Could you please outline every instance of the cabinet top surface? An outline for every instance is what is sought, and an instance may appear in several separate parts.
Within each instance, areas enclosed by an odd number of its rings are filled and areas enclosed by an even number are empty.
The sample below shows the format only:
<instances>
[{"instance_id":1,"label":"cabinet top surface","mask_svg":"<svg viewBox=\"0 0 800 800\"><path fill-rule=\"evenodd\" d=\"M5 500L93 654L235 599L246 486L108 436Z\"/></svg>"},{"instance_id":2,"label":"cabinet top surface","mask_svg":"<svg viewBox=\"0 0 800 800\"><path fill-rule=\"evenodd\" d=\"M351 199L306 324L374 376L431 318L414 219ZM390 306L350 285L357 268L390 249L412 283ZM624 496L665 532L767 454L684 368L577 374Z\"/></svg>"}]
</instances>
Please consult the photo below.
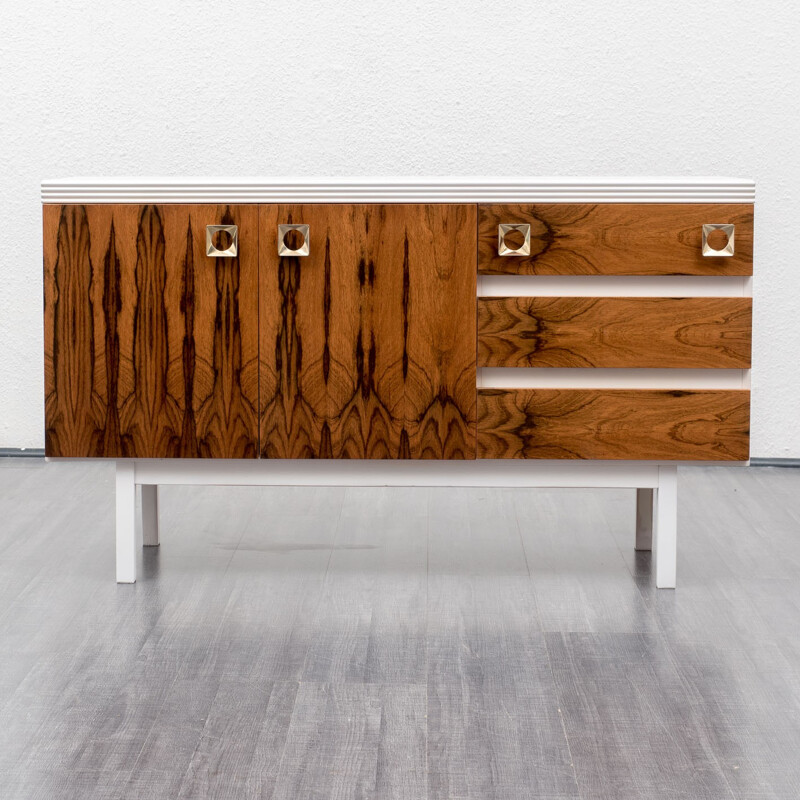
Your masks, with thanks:
<instances>
[{"instance_id":1,"label":"cabinet top surface","mask_svg":"<svg viewBox=\"0 0 800 800\"><path fill-rule=\"evenodd\" d=\"M402 203L439 202L499 203L506 202L564 202L585 203L620 202L687 203L691 202L752 203L755 199L755 182L748 179L717 177L540 177L515 178L461 177L456 178L414 177L375 178L211 177L75 177L43 180L41 186L42 203L147 203L154 202L187 203L348 202Z\"/></svg>"}]
</instances>

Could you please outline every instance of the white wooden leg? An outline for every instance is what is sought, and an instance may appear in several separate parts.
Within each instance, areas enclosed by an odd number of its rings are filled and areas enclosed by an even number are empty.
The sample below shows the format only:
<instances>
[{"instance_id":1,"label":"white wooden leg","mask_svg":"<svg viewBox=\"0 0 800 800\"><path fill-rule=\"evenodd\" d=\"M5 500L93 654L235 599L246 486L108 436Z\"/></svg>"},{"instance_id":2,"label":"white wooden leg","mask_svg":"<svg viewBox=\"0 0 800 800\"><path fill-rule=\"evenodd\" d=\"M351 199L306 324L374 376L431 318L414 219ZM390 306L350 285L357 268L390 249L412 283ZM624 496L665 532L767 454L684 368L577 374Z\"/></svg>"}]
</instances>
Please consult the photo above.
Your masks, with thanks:
<instances>
[{"instance_id":1,"label":"white wooden leg","mask_svg":"<svg viewBox=\"0 0 800 800\"><path fill-rule=\"evenodd\" d=\"M136 560L137 554L135 528L135 479L134 462L126 460L117 460L116 465L116 579L118 583L134 583L136 579Z\"/></svg>"},{"instance_id":2,"label":"white wooden leg","mask_svg":"<svg viewBox=\"0 0 800 800\"><path fill-rule=\"evenodd\" d=\"M654 506L654 490L651 488L640 489L636 489L636 529L635 550L640 551L651 551L652 549Z\"/></svg>"},{"instance_id":3,"label":"white wooden leg","mask_svg":"<svg viewBox=\"0 0 800 800\"><path fill-rule=\"evenodd\" d=\"M677 466L660 466L657 494L655 503L654 524L656 583L657 588L676 588L677 536Z\"/></svg>"},{"instance_id":4,"label":"white wooden leg","mask_svg":"<svg viewBox=\"0 0 800 800\"><path fill-rule=\"evenodd\" d=\"M143 546L159 546L158 509L158 485L142 484L141 489L142 513L142 520Z\"/></svg>"}]
</instances>

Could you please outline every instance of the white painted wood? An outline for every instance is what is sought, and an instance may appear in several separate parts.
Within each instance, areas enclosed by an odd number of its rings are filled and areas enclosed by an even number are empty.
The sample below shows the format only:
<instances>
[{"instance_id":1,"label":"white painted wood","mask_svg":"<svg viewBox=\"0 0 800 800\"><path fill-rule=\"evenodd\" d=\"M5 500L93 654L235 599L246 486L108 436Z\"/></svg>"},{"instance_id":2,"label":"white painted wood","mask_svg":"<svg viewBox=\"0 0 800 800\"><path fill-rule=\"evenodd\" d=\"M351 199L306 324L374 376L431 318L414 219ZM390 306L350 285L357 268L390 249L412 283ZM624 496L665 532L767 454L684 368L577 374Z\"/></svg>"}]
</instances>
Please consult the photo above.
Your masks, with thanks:
<instances>
[{"instance_id":1,"label":"white painted wood","mask_svg":"<svg viewBox=\"0 0 800 800\"><path fill-rule=\"evenodd\" d=\"M240 460L146 459L135 461L135 483L141 484L316 486L397 486L532 487L570 488L585 487L608 488L654 488L658 486L658 462L481 460L467 461L404 461L356 460L350 461L310 460Z\"/></svg>"},{"instance_id":2,"label":"white painted wood","mask_svg":"<svg viewBox=\"0 0 800 800\"><path fill-rule=\"evenodd\" d=\"M477 293L482 297L676 297L752 297L752 278L739 276L601 276L595 275L561 276L499 275L479 275Z\"/></svg>"},{"instance_id":3,"label":"white painted wood","mask_svg":"<svg viewBox=\"0 0 800 800\"><path fill-rule=\"evenodd\" d=\"M585 487L637 489L636 548L646 549L647 522L645 516L649 508L656 555L656 583L659 588L674 588L676 570L677 466L653 462L613 462L509 461L489 460L456 462L370 461L220 460L147 459L117 462L117 582L134 582L136 577L135 506L135 485L143 486L143 515L157 513L157 484L202 485L401 486L524 487L576 488ZM143 529L152 543L153 528L157 531L157 517L143 522Z\"/></svg>"},{"instance_id":4,"label":"white painted wood","mask_svg":"<svg viewBox=\"0 0 800 800\"><path fill-rule=\"evenodd\" d=\"M677 468L673 466L660 466L658 486L654 503L654 535L656 582L657 588L676 588L677 547Z\"/></svg>"},{"instance_id":5,"label":"white painted wood","mask_svg":"<svg viewBox=\"0 0 800 800\"><path fill-rule=\"evenodd\" d=\"M134 462L127 460L117 460L116 465L116 579L118 583L134 583L136 579L136 562L137 554L135 524L135 471Z\"/></svg>"},{"instance_id":6,"label":"white painted wood","mask_svg":"<svg viewBox=\"0 0 800 800\"><path fill-rule=\"evenodd\" d=\"M624 368L620 369L590 367L586 368L491 367L478 369L478 387L503 389L552 388L665 389L741 389L743 385L743 374L750 370L728 369L679 369L675 368L655 369Z\"/></svg>"},{"instance_id":7,"label":"white painted wood","mask_svg":"<svg viewBox=\"0 0 800 800\"><path fill-rule=\"evenodd\" d=\"M141 487L141 504L143 543L144 546L159 546L159 541L158 506L158 486L153 484L143 484Z\"/></svg>"},{"instance_id":8,"label":"white painted wood","mask_svg":"<svg viewBox=\"0 0 800 800\"><path fill-rule=\"evenodd\" d=\"M199 202L229 203L242 202L639 202L691 202L752 203L755 199L755 185L752 180L732 178L658 177L525 178L511 179L503 177L413 178L251 178L83 177L44 180L41 187L42 201L46 203Z\"/></svg>"},{"instance_id":9,"label":"white painted wood","mask_svg":"<svg viewBox=\"0 0 800 800\"><path fill-rule=\"evenodd\" d=\"M652 544L654 501L654 490L651 488L640 488L636 490L636 526L635 549L638 551L652 551Z\"/></svg>"}]
</instances>

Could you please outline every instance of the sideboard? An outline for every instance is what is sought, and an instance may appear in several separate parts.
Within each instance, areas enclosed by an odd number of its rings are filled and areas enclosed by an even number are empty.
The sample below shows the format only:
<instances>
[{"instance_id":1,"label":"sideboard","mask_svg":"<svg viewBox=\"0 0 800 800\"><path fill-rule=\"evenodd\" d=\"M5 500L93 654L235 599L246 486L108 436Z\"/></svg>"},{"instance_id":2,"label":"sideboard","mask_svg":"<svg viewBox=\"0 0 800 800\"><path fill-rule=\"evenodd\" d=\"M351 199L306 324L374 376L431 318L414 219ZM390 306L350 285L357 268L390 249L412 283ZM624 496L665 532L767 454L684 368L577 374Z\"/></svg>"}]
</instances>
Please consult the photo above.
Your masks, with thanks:
<instances>
[{"instance_id":1,"label":"sideboard","mask_svg":"<svg viewBox=\"0 0 800 800\"><path fill-rule=\"evenodd\" d=\"M539 486L636 488L636 548L654 549L656 586L676 586L677 465L748 462L749 449L754 183L736 179L257 180L191 179L62 179L43 182L45 433L47 458L116 459L117 581L135 582L138 529L146 546L159 544L157 486L165 484ZM142 526L135 525L136 485L141 485Z\"/></svg>"}]
</instances>

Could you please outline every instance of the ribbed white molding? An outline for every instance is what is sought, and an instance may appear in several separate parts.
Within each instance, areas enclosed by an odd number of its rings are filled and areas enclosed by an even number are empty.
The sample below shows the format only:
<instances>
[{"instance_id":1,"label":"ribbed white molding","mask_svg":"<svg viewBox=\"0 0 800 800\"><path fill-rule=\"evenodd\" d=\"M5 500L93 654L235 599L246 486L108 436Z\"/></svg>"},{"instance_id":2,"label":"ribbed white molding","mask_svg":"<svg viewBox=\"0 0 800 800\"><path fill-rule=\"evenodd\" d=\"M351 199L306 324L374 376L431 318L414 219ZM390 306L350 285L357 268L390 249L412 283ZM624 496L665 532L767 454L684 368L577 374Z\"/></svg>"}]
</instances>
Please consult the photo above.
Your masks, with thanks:
<instances>
[{"instance_id":1,"label":"ribbed white molding","mask_svg":"<svg viewBox=\"0 0 800 800\"><path fill-rule=\"evenodd\" d=\"M512 367L508 368L479 368L477 378L478 388L517 389L537 388L580 389L587 388L602 389L749 389L750 370L730 369L667 369L555 368Z\"/></svg>"},{"instance_id":2,"label":"ribbed white molding","mask_svg":"<svg viewBox=\"0 0 800 800\"><path fill-rule=\"evenodd\" d=\"M619 276L582 275L578 276L481 275L478 279L478 295L482 297L747 297L752 296L752 278L739 276Z\"/></svg>"},{"instance_id":3,"label":"ribbed white molding","mask_svg":"<svg viewBox=\"0 0 800 800\"><path fill-rule=\"evenodd\" d=\"M675 202L753 203L755 199L755 185L752 180L731 178L600 178L334 178L318 179L296 178L150 178L62 178L43 181L41 190L43 203L133 203L156 202L190 203L303 202L634 202L638 203Z\"/></svg>"}]
</instances>

